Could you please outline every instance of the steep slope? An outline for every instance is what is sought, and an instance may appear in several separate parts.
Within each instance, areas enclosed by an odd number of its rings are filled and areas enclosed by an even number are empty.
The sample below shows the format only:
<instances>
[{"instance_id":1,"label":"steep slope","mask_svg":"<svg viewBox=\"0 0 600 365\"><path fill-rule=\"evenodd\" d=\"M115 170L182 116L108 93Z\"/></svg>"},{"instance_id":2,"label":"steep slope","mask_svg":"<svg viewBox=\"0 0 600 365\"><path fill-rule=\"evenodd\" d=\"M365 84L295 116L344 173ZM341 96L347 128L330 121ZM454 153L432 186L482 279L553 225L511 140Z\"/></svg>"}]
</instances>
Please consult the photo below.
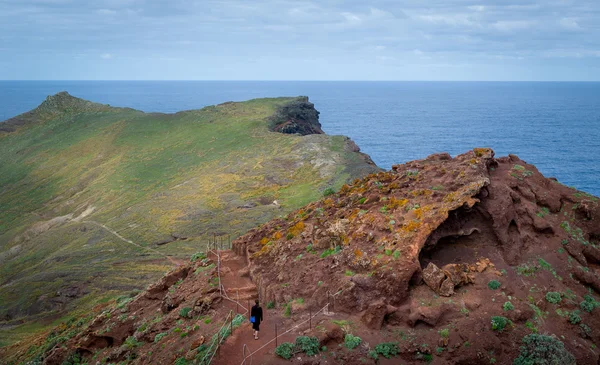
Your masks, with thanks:
<instances>
[{"instance_id":1,"label":"steep slope","mask_svg":"<svg viewBox=\"0 0 600 365\"><path fill-rule=\"evenodd\" d=\"M347 137L316 134L303 136L270 132L269 123L272 114L283 115L288 104L299 105L313 117L319 115L307 98L259 99L241 103L229 103L173 114L146 113L126 108L115 108L79 99L63 92L50 97L36 109L0 124L0 288L0 345L8 343L62 316L70 310L88 308L100 300L139 289L160 277L167 269L205 246L209 236L216 234L234 238L253 227L317 199L327 187L340 187L346 180L379 170ZM290 117L301 124L302 114Z\"/></svg>"},{"instance_id":2,"label":"steep slope","mask_svg":"<svg viewBox=\"0 0 600 365\"><path fill-rule=\"evenodd\" d=\"M51 365L79 357L105 362L203 364L214 352L213 364L241 364L245 354L252 363L287 364L280 356L292 356L293 363L326 364L483 364L599 364L600 256L600 200L542 176L534 167L514 156L496 158L490 149L476 149L454 158L442 153L394 167L392 171L373 174L341 187L340 191L254 229L233 242L233 251L223 251L220 261L214 253L193 255L191 264L173 271L133 299L122 299L119 303L78 322L63 325L34 345L20 349L19 359L35 356ZM266 312L260 341L252 341L247 316L231 323L228 310L246 314L243 301L259 297ZM214 351L215 335L228 319L231 324L219 351ZM280 357L276 356L274 334L286 333L278 339ZM225 289L230 298L217 292L217 288ZM242 304L234 303L239 289Z\"/></svg>"}]
</instances>

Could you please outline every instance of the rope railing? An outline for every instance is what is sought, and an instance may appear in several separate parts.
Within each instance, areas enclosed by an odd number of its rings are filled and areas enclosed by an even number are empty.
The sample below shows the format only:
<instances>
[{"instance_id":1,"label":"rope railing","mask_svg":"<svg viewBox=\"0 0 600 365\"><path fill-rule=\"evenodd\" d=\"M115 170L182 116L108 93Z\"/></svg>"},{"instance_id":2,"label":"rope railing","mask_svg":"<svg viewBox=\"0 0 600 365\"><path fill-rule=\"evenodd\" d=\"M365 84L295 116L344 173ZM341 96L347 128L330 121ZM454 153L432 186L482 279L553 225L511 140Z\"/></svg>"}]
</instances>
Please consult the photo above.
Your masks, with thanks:
<instances>
[{"instance_id":1,"label":"rope railing","mask_svg":"<svg viewBox=\"0 0 600 365\"><path fill-rule=\"evenodd\" d=\"M213 337L213 339L211 343L208 347L207 351L204 357L200 360L199 364L210 364L216 353L222 341L221 334L228 323L234 319L231 317L234 311L230 311L223 324L221 327ZM209 354L211 356L207 363L205 361ZM210 348L214 346L214 350Z\"/></svg>"},{"instance_id":2,"label":"rope railing","mask_svg":"<svg viewBox=\"0 0 600 365\"><path fill-rule=\"evenodd\" d=\"M226 334L227 325L230 324L230 334L233 333L234 325L233 310L230 310L222 325L213 337L211 344L209 345L205 355L197 364L206 365L211 363L218 351L222 343L229 334ZM221 246L217 245L216 235L213 243L209 242L208 251L217 257L217 270L218 284L221 297L242 307L245 311L242 315L248 314L248 309L240 303L230 298L227 294L224 286L221 280L221 254L220 250L222 250L224 240L221 240ZM214 247L215 250L211 249ZM229 238L229 243L231 242ZM236 317L240 314L238 313Z\"/></svg>"},{"instance_id":3,"label":"rope railing","mask_svg":"<svg viewBox=\"0 0 600 365\"><path fill-rule=\"evenodd\" d=\"M309 318L297 324L280 334L276 334L274 338L267 342L257 349L251 352L246 344L243 345L242 353L243 359L240 365L249 365L245 362L250 358L250 365L252 365L253 356L266 347L274 342L276 343L277 339L297 329L322 313L329 314L330 298L333 298L333 305L335 308L335 297L342 293L344 289L343 288L332 294L327 290L327 297L328 303L315 313L310 312ZM215 235L213 242L209 242L208 251L217 257L217 274L219 285L220 297L229 301L244 309L243 316L250 311L242 304L228 296L226 289L221 280L221 250L223 250L223 243L228 241L222 239L218 243ZM216 344L214 350L209 350L199 364L210 364L224 339L224 337L220 339L221 333L229 321L232 320L233 310L231 310L228 315L223 325L216 334L217 338L215 343L214 338L209 348ZM207 363L204 362L210 353L211 355ZM233 324L231 324L231 331L233 331ZM229 238L229 245L232 243ZM248 350L248 355L245 354Z\"/></svg>"},{"instance_id":4,"label":"rope railing","mask_svg":"<svg viewBox=\"0 0 600 365\"><path fill-rule=\"evenodd\" d=\"M249 355L245 356L240 365L247 365L246 361L249 357L252 358L254 354L258 353L261 350L275 341L279 338L296 329L310 321L322 312L328 312L329 302L326 305L314 314L310 314L308 319L304 321L297 324L286 331L282 333L277 335L272 339L259 348L249 354ZM243 349L247 347L245 343Z\"/></svg>"}]
</instances>

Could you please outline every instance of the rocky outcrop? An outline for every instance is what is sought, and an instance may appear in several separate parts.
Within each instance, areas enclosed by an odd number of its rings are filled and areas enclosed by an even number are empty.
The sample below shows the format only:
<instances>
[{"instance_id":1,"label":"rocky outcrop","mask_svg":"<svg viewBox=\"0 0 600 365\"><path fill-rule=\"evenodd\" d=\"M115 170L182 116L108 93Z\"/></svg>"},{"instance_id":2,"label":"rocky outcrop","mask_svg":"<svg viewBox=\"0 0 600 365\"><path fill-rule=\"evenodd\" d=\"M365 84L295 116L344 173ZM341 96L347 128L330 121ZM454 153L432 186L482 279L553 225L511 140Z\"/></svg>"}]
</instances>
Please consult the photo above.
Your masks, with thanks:
<instances>
[{"instance_id":1,"label":"rocky outcrop","mask_svg":"<svg viewBox=\"0 0 600 365\"><path fill-rule=\"evenodd\" d=\"M274 114L269 119L269 130L287 134L298 134L302 135L317 134L323 134L319 120L319 112L315 109L314 104L309 102L307 97L299 97L279 107Z\"/></svg>"},{"instance_id":2,"label":"rocky outcrop","mask_svg":"<svg viewBox=\"0 0 600 365\"><path fill-rule=\"evenodd\" d=\"M594 304L589 289L600 295L599 199L546 178L533 166L513 155L496 159L491 149L475 149L454 158L447 154L439 154L393 167L392 171L373 174L342 187L339 192L253 230L234 242L234 250L248 259L251 277L264 287L263 300L281 303L296 297L304 297L308 307L317 308L329 303L339 312L359 315L363 327L376 330L388 324L439 327L450 321L471 341L479 340L465 333L484 333L495 341L481 346L506 350L507 343L518 343L524 323L536 323L537 330L569 336L579 336L579 330L563 317L572 311L581 316L586 339L600 340L600 333L589 324L598 322L597 317L580 310L579 304L584 298ZM497 339L490 325L490 316L507 316L514 324L506 341ZM555 308L545 308L546 292L569 293L570 299ZM567 344L581 363L596 363L599 358L577 350L577 345ZM541 309L551 321L535 319ZM453 342L444 337L441 346L450 348Z\"/></svg>"}]
</instances>

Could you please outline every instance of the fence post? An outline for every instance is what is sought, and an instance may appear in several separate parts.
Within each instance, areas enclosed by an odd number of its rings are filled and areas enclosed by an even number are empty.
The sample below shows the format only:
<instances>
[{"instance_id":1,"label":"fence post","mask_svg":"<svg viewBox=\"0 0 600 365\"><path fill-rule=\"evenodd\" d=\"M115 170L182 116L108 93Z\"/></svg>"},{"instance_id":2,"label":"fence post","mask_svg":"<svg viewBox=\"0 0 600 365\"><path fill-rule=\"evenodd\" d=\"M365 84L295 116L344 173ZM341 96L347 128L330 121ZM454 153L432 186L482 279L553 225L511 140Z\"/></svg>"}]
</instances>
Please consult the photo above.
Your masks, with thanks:
<instances>
[{"instance_id":1,"label":"fence post","mask_svg":"<svg viewBox=\"0 0 600 365\"><path fill-rule=\"evenodd\" d=\"M277 324L275 324L275 348L279 347L278 346L278 339L277 328Z\"/></svg>"}]
</instances>

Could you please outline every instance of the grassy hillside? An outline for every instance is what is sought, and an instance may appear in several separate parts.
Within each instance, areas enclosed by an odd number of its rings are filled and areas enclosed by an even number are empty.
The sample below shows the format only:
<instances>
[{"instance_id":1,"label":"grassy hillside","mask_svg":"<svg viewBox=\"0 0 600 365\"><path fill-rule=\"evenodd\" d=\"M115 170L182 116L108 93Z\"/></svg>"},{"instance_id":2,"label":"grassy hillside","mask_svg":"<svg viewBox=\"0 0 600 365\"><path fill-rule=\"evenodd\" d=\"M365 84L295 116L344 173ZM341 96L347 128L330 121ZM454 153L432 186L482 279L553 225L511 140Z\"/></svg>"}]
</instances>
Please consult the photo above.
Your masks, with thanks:
<instances>
[{"instance_id":1,"label":"grassy hillside","mask_svg":"<svg viewBox=\"0 0 600 365\"><path fill-rule=\"evenodd\" d=\"M104 299L145 287L184 257L202 249L211 234L231 234L233 239L259 224L292 211L321 196L327 187L338 187L348 180L377 170L368 157L355 151L354 144L344 136L309 135L303 136L269 132L267 118L295 98L259 99L241 103L229 103L173 114L145 113L131 109L111 107L93 103L61 93L50 97L36 109L6 122L0 130L0 285L0 346L8 344L66 315L75 309L84 310Z\"/></svg>"}]
</instances>

